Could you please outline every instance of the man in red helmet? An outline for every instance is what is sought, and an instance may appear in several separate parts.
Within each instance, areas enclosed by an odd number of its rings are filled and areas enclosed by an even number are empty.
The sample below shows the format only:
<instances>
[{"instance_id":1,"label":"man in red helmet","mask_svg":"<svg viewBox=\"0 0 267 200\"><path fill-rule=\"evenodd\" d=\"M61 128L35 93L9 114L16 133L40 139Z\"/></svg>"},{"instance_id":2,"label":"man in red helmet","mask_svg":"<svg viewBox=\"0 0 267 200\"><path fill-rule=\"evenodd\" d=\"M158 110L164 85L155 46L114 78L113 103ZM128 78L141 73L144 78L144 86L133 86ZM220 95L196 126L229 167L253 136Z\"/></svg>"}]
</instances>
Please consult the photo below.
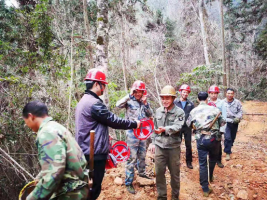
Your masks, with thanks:
<instances>
[{"instance_id":1,"label":"man in red helmet","mask_svg":"<svg viewBox=\"0 0 267 200\"><path fill-rule=\"evenodd\" d=\"M208 101L209 105L210 103L214 103L218 109L222 112L222 116L225 120L226 118L226 107L224 106L224 102L222 100L218 99L218 96L220 92L219 88L215 85L213 86L211 86L208 91L209 95ZM219 144L220 148L219 155L218 159L217 164L220 168L223 168L224 166L221 161L222 161L222 152L221 137L223 133L224 135L226 125L220 127L220 131L216 136L216 140L221 142Z\"/></svg>"},{"instance_id":2,"label":"man in red helmet","mask_svg":"<svg viewBox=\"0 0 267 200\"><path fill-rule=\"evenodd\" d=\"M84 95L77 105L75 113L75 137L84 154L85 154L85 158L89 161L90 149L89 145L90 143L90 131L93 130L95 131L94 152L94 170L93 177L93 185L92 190L90 196L90 200L93 199L93 200L97 199L101 191L101 186L104 175L106 162L109 151L109 138L108 127L116 129L124 129L124 130L136 128L140 127L140 121L136 120L128 120L122 119L118 117L107 109L107 107L103 103L103 101L98 97L102 95L107 84L106 77L104 73L100 70L95 68L88 71L88 73L85 78L86 90Z\"/></svg>"},{"instance_id":3,"label":"man in red helmet","mask_svg":"<svg viewBox=\"0 0 267 200\"><path fill-rule=\"evenodd\" d=\"M174 101L175 105L184 110L185 114L185 121L183 126L181 130L180 131L180 136L182 141L182 136L184 135L185 142L186 148L186 162L187 166L189 169L193 169L192 162L192 148L191 141L192 133L192 129L187 126L186 123L188 116L189 118L189 113L190 113L193 108L194 110L194 104L187 98L189 94L191 91L190 86L184 84L180 87L179 92L180 92L180 96L179 100L178 98Z\"/></svg>"},{"instance_id":4,"label":"man in red helmet","mask_svg":"<svg viewBox=\"0 0 267 200\"><path fill-rule=\"evenodd\" d=\"M140 120L146 118L152 117L152 109L147 101L145 83L138 80L133 83L131 90L130 95L127 95L116 103L117 107L126 109L126 118L130 120ZM130 157L127 161L126 166L126 171L125 184L127 189L129 193L135 194L135 190L133 186L134 174L134 167L137 165L138 172L140 177L149 178L146 174L145 171L146 144L146 140L140 140L137 138L135 136L132 129L126 131L127 140L127 144L130 149Z\"/></svg>"}]
</instances>

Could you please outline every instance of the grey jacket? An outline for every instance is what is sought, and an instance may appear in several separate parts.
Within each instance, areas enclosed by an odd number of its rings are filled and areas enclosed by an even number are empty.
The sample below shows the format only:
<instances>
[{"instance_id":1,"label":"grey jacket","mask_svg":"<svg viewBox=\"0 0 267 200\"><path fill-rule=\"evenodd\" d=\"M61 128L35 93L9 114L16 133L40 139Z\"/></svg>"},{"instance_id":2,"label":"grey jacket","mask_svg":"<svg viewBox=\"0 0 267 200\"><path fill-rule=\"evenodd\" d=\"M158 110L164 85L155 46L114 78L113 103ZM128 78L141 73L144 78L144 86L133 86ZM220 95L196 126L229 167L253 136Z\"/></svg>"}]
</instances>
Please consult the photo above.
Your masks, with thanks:
<instances>
[{"instance_id":1,"label":"grey jacket","mask_svg":"<svg viewBox=\"0 0 267 200\"><path fill-rule=\"evenodd\" d=\"M234 100L230 103L228 103L226 97L223 101L224 104L222 105L226 107L226 112L227 114L226 118L226 122L228 122L233 123L233 119L236 118L241 119L243 114L242 107L242 105L240 101L234 98Z\"/></svg>"},{"instance_id":2,"label":"grey jacket","mask_svg":"<svg viewBox=\"0 0 267 200\"><path fill-rule=\"evenodd\" d=\"M153 112L152 111L149 104L145 105L141 102L136 100L134 96L128 95L126 95L126 96L119 100L116 104L117 107L122 108L126 108L126 118L130 120L136 120L136 119L140 120L144 118L147 118L152 117Z\"/></svg>"},{"instance_id":3,"label":"grey jacket","mask_svg":"<svg viewBox=\"0 0 267 200\"><path fill-rule=\"evenodd\" d=\"M137 128L137 122L133 121L122 119L118 117L107 109L107 108L103 103L101 99L94 93L88 90L77 105L75 113L75 138L82 150L85 156L90 154L90 150L89 146L90 142L90 131L95 129L95 136L94 149L95 159L98 160L102 159L106 159L109 151L109 136L108 127L116 129L123 129L125 130L130 129Z\"/></svg>"},{"instance_id":4,"label":"grey jacket","mask_svg":"<svg viewBox=\"0 0 267 200\"><path fill-rule=\"evenodd\" d=\"M183 125L184 125L185 115L184 111L180 108L176 106L174 106L171 110L166 113L165 112L164 107L161 107L156 110L156 114L154 119L154 123L155 129L158 129L160 126L165 127L166 132L159 134L153 133L152 136L152 143L162 148L176 148L180 146L181 140L180 135L179 133Z\"/></svg>"}]
</instances>

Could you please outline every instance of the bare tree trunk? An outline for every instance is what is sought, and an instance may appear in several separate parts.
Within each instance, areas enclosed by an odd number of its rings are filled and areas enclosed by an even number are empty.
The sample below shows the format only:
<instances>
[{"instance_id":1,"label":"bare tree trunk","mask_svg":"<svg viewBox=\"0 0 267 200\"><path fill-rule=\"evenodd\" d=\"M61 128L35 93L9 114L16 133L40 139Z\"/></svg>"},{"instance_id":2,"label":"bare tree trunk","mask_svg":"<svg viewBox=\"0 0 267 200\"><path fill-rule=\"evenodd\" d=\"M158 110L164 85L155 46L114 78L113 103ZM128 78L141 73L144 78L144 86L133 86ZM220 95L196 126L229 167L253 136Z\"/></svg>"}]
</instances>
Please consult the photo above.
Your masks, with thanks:
<instances>
[{"instance_id":1,"label":"bare tree trunk","mask_svg":"<svg viewBox=\"0 0 267 200\"><path fill-rule=\"evenodd\" d=\"M89 62L90 64L90 68L93 68L94 64L93 61L92 50L93 50L90 40L90 27L88 19L87 5L87 1L86 0L82 0L83 4L83 8L84 20L84 25L87 33L88 41L89 56L90 58Z\"/></svg>"},{"instance_id":2,"label":"bare tree trunk","mask_svg":"<svg viewBox=\"0 0 267 200\"><path fill-rule=\"evenodd\" d=\"M221 23L221 34L222 50L222 63L224 75L223 76L223 86L226 87L226 86L229 87L227 79L228 76L229 78L229 73L227 77L227 72L225 58L225 45L224 28L224 21L223 4L223 0L219 0L220 13Z\"/></svg>"},{"instance_id":3,"label":"bare tree trunk","mask_svg":"<svg viewBox=\"0 0 267 200\"><path fill-rule=\"evenodd\" d=\"M205 21L204 12L205 14L204 0L199 0L199 17L201 28L202 37L203 41L204 54L205 60L207 66L210 66L209 54L209 50L207 42L207 34Z\"/></svg>"},{"instance_id":4,"label":"bare tree trunk","mask_svg":"<svg viewBox=\"0 0 267 200\"><path fill-rule=\"evenodd\" d=\"M71 42L71 53L70 57L71 73L71 79L69 87L69 96L68 111L67 127L68 130L69 128L70 119L71 111L71 101L72 97L71 99L72 93L73 77L73 45L74 39L73 35L75 23L75 20L72 25L72 29Z\"/></svg>"},{"instance_id":5,"label":"bare tree trunk","mask_svg":"<svg viewBox=\"0 0 267 200\"><path fill-rule=\"evenodd\" d=\"M100 68L101 69L107 74L108 62L108 0L97 0L97 6L98 10L97 19L97 37L96 56L96 68ZM109 102L108 99L108 91L106 87L104 94L104 101L108 107Z\"/></svg>"},{"instance_id":6,"label":"bare tree trunk","mask_svg":"<svg viewBox=\"0 0 267 200\"><path fill-rule=\"evenodd\" d=\"M125 19L124 15L122 11L122 6L120 2L121 21L121 56L123 73L124 81L125 90L126 92L128 91L127 88L126 72L126 68L125 51L125 26L124 22L125 24Z\"/></svg>"}]
</instances>

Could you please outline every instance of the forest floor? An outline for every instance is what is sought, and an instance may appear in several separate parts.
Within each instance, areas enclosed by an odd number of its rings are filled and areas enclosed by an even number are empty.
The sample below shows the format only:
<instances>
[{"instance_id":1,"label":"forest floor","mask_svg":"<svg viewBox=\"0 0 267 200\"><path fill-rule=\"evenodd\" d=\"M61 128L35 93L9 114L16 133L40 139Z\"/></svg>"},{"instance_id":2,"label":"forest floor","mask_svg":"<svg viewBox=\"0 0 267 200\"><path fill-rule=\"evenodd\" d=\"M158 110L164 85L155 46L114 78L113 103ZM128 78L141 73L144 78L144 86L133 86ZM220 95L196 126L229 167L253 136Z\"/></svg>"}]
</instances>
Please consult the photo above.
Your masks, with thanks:
<instances>
[{"instance_id":1,"label":"forest floor","mask_svg":"<svg viewBox=\"0 0 267 200\"><path fill-rule=\"evenodd\" d=\"M232 149L233 153L230 161L225 161L225 154L223 153L222 163L226 166L222 169L216 166L214 173L214 181L211 185L214 192L207 198L203 197L202 191L199 182L199 172L198 157L195 139L192 143L193 147L193 170L187 169L185 161L185 147L184 140L182 144L181 163L181 179L180 200L223 199L228 199L232 200L237 199L248 199L267 200L267 115L244 115L243 119L240 124L236 140ZM128 193L124 185L118 185L114 183L114 179L118 177L122 179L124 184L125 172L124 164L121 164L118 168L114 169L108 170L104 178L102 188L102 192L99 198L101 200L123 199L124 200L145 200L156 199L157 195L155 183L154 185L141 187L139 181L135 180L133 183L137 193L134 195ZM267 113L267 103L264 102L248 101L243 103L243 109L244 113ZM171 192L169 171L166 172L167 180L168 199L171 199ZM148 159L148 165L147 170L151 169L154 164Z\"/></svg>"}]
</instances>

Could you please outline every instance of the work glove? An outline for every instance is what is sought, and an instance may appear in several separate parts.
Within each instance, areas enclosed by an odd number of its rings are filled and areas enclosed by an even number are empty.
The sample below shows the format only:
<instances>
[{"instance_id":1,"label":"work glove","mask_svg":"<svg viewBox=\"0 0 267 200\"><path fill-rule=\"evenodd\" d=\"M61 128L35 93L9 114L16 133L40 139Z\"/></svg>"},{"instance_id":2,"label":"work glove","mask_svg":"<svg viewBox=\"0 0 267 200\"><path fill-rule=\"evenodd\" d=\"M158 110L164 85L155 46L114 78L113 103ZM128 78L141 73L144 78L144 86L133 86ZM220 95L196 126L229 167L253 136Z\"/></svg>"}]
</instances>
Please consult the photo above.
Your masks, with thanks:
<instances>
[{"instance_id":1,"label":"work glove","mask_svg":"<svg viewBox=\"0 0 267 200\"><path fill-rule=\"evenodd\" d=\"M238 118L234 118L233 121L234 124L238 124L240 121L240 119Z\"/></svg>"}]
</instances>

